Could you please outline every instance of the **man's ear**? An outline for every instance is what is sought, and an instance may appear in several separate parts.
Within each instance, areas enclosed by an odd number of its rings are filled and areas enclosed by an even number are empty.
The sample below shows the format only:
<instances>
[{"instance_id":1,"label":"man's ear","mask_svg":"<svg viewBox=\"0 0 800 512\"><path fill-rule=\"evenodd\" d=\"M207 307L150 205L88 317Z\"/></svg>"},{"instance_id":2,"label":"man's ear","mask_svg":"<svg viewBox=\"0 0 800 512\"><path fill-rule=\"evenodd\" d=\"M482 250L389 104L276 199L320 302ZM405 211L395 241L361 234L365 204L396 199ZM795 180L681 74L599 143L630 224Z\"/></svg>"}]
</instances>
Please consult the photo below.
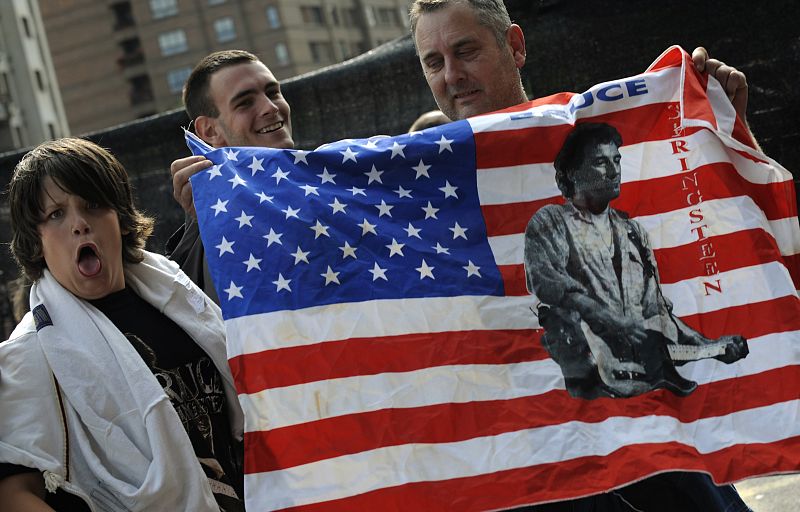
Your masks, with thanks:
<instances>
[{"instance_id":1,"label":"man's ear","mask_svg":"<svg viewBox=\"0 0 800 512\"><path fill-rule=\"evenodd\" d=\"M524 34L520 26L516 24L512 24L506 32L506 39L508 44L512 51L512 55L514 59L517 69L521 68L525 64L526 56L526 50Z\"/></svg>"},{"instance_id":2,"label":"man's ear","mask_svg":"<svg viewBox=\"0 0 800 512\"><path fill-rule=\"evenodd\" d=\"M222 132L219 128L217 119L210 117L201 115L196 118L194 122L197 135L207 143L214 147L222 147L227 146L227 142Z\"/></svg>"}]
</instances>

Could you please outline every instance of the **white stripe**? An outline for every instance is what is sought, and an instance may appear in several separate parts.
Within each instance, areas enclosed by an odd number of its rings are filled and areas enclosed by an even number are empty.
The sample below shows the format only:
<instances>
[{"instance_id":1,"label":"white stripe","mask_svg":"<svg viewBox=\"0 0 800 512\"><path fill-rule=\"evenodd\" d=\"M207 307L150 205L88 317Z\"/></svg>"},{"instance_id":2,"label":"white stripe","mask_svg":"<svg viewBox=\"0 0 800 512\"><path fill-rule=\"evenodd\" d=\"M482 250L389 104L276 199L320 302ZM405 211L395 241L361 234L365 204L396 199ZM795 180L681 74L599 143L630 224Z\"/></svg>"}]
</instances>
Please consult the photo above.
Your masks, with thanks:
<instances>
[{"instance_id":1,"label":"white stripe","mask_svg":"<svg viewBox=\"0 0 800 512\"><path fill-rule=\"evenodd\" d=\"M732 104L721 85L713 75L709 75L707 86L707 94L717 125L719 131L728 135L732 134L735 125L736 113Z\"/></svg>"},{"instance_id":2,"label":"white stripe","mask_svg":"<svg viewBox=\"0 0 800 512\"><path fill-rule=\"evenodd\" d=\"M480 205L498 205L525 202L561 196L555 180L555 170L551 162L541 164L530 164L517 166L492 168L487 170L483 169L477 172L477 185Z\"/></svg>"},{"instance_id":3,"label":"white stripe","mask_svg":"<svg viewBox=\"0 0 800 512\"><path fill-rule=\"evenodd\" d=\"M751 183L762 184L792 181L792 175L784 168L776 164L755 162L726 147L714 133L704 130L679 139L686 142L685 148L690 151L673 154L673 141L665 140L646 142L621 147L622 183L629 183L682 174L691 179L691 170L714 163L732 163L738 174ZM557 197L561 195L555 181L555 169L550 162L484 169L480 169L477 173L479 200L482 205L494 205L518 203ZM680 158L685 158L688 171L684 171ZM702 192L702 181L699 186Z\"/></svg>"},{"instance_id":4,"label":"white stripe","mask_svg":"<svg viewBox=\"0 0 800 512\"><path fill-rule=\"evenodd\" d=\"M535 329L539 327L531 310L538 302L533 295L516 297L463 296L459 297L392 300L338 304L277 313L267 313L226 320L229 359L244 354L280 348L309 345L327 341L396 336L421 332L480 331L504 329ZM773 262L763 265L736 269L705 278L700 277L662 286L663 293L673 302L677 316L686 316L796 294L794 286L785 267L781 263ZM715 283L717 279L721 281L724 293L710 293L706 298L704 281Z\"/></svg>"},{"instance_id":5,"label":"white stripe","mask_svg":"<svg viewBox=\"0 0 800 512\"><path fill-rule=\"evenodd\" d=\"M770 443L800 435L800 422L786 420L800 416L800 401L791 401L686 423L665 416L613 417L599 423L572 422L449 443L431 444L411 444L382 448L278 471L245 476L247 509L272 510L344 498L376 490L414 482L437 481L473 476L591 456L607 456L623 447L641 443L680 443L695 448L703 455L741 444ZM575 443L575 439L585 439L591 442Z\"/></svg>"},{"instance_id":6,"label":"white stripe","mask_svg":"<svg viewBox=\"0 0 800 512\"><path fill-rule=\"evenodd\" d=\"M226 320L229 359L242 354L278 348L308 345L326 341L393 336L423 332L438 332L509 329L536 329L538 325L530 309L535 303L533 297L461 296L457 297L380 300L319 306L293 311L284 311L260 314Z\"/></svg>"},{"instance_id":7,"label":"white stripe","mask_svg":"<svg viewBox=\"0 0 800 512\"><path fill-rule=\"evenodd\" d=\"M392 408L397 409L421 407L449 403L462 403L510 399L541 394L565 387L561 370L551 358L532 362L492 365L456 365L427 368L413 371L341 378L282 387L238 396L246 417L245 432L268 430L351 414ZM800 364L799 332L768 335L750 342L750 355L731 366L709 359L697 367L687 365L687 370L698 383L704 384L717 380L754 374L779 366Z\"/></svg>"},{"instance_id":8,"label":"white stripe","mask_svg":"<svg viewBox=\"0 0 800 512\"><path fill-rule=\"evenodd\" d=\"M625 86L610 92L611 96L623 93L624 98L616 101L603 101L596 99L591 106L578 109L573 113L569 113L571 104L582 105L584 101L581 95L575 95L567 105L542 105L518 112L483 115L468 119L474 133L568 124L574 124L576 118L592 117L613 112L617 112L641 106L669 102L678 102L680 97L679 92L680 68L667 68L657 72L642 74L619 80L600 83L589 89L596 97L596 92L611 84L620 84L644 78L648 93L629 96Z\"/></svg>"},{"instance_id":9,"label":"white stripe","mask_svg":"<svg viewBox=\"0 0 800 512\"><path fill-rule=\"evenodd\" d=\"M647 231L651 248L655 249L676 247L698 242L699 238L698 228L702 226L703 234L707 237L728 234L751 229L763 229L773 235L782 255L797 254L800 250L800 228L796 217L773 220L767 220L762 210L748 196L734 197L704 201L697 205L658 214L634 217L636 221ZM702 212L703 220L699 222L689 214L693 211Z\"/></svg>"},{"instance_id":10,"label":"white stripe","mask_svg":"<svg viewBox=\"0 0 800 512\"><path fill-rule=\"evenodd\" d=\"M785 266L777 262L771 262L766 264L741 268L708 276L697 277L670 284L661 284L662 293L673 303L673 313L680 317L701 313L707 313L745 304L765 301L775 298L796 295L796 289ZM705 282L722 289L721 293L706 287Z\"/></svg>"},{"instance_id":11,"label":"white stripe","mask_svg":"<svg viewBox=\"0 0 800 512\"><path fill-rule=\"evenodd\" d=\"M556 389L565 389L561 370L553 360L547 360L503 365L456 365L426 368L421 370L333 379L271 389L249 394L240 394L239 399L246 416L245 432L249 432L279 428L344 415L392 408L399 409L444 404L491 400L503 400L539 394ZM247 411L260 412L248 418Z\"/></svg>"},{"instance_id":12,"label":"white stripe","mask_svg":"<svg viewBox=\"0 0 800 512\"><path fill-rule=\"evenodd\" d=\"M705 201L696 206L683 208L664 213L633 218L647 231L651 249L671 248L699 242L698 228L701 225L704 237L719 236L752 229L763 229L774 238L781 254L785 256L800 253L800 228L797 217L792 217L768 221L764 216L763 212L749 197L737 196L738 197ZM524 233L489 237L488 241L497 265L517 265L523 263L524 245ZM693 224L689 213L697 208L701 211L704 218L702 222ZM709 241L713 246L713 238Z\"/></svg>"}]
</instances>

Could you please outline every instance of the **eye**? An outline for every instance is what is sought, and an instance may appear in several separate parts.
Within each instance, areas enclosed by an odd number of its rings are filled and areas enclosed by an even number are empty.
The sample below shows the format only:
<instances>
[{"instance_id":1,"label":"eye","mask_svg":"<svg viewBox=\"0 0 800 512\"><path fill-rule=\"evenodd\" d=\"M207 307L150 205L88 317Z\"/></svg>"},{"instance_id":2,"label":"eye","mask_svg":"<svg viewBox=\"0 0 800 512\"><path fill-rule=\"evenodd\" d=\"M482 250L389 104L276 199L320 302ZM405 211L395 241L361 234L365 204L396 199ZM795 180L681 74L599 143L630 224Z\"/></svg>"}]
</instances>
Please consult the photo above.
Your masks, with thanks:
<instances>
[{"instance_id":1,"label":"eye","mask_svg":"<svg viewBox=\"0 0 800 512\"><path fill-rule=\"evenodd\" d=\"M460 49L457 53L458 57L468 59L475 56L478 52L477 48L471 47L467 47L469 48L464 48Z\"/></svg>"},{"instance_id":2,"label":"eye","mask_svg":"<svg viewBox=\"0 0 800 512\"><path fill-rule=\"evenodd\" d=\"M63 210L61 209L56 209L52 211L47 215L47 219L51 219L55 220L61 218L63 215Z\"/></svg>"},{"instance_id":3,"label":"eye","mask_svg":"<svg viewBox=\"0 0 800 512\"><path fill-rule=\"evenodd\" d=\"M252 98L248 98L238 103L236 106L237 109L247 108L252 105L253 101Z\"/></svg>"},{"instance_id":4,"label":"eye","mask_svg":"<svg viewBox=\"0 0 800 512\"><path fill-rule=\"evenodd\" d=\"M442 59L436 59L432 59L428 60L425 62L425 66L427 71L436 71L442 68Z\"/></svg>"},{"instance_id":5,"label":"eye","mask_svg":"<svg viewBox=\"0 0 800 512\"><path fill-rule=\"evenodd\" d=\"M93 202L89 201L91 202L87 202L87 208L90 209L97 209L101 208L101 205L97 202Z\"/></svg>"}]
</instances>

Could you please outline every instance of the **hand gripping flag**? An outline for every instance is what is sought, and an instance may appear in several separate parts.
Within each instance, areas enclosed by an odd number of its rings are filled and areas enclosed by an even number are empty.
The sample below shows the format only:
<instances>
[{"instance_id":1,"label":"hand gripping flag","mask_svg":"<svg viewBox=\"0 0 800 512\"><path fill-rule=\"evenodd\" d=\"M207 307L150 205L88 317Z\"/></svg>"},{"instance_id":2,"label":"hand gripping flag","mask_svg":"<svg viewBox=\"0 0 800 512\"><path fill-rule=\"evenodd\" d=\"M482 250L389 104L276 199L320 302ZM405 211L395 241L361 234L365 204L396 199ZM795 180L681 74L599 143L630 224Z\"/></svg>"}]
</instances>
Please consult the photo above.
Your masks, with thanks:
<instances>
[{"instance_id":1,"label":"hand gripping flag","mask_svg":"<svg viewBox=\"0 0 800 512\"><path fill-rule=\"evenodd\" d=\"M189 136L189 145L216 164L191 179L205 251L226 321L229 357L245 416L245 498L249 510L488 510L572 498L606 491L666 470L703 471L720 483L762 474L800 470L800 310L797 293L800 238L791 174L757 150L715 79L697 75L686 52L673 46L642 75L597 85L583 94L562 93L502 111L402 136L339 141L310 152L256 148L211 149ZM673 304L672 314L709 338L738 333L746 337L750 354L732 364L706 358L680 366L680 374L699 385L684 398L661 387L626 398L575 399L567 391L562 370L544 348L535 309L540 301L526 290L523 250L525 227L540 207L564 202L554 180L553 160L575 124L598 121L615 126L623 138L621 194L611 207L628 213L645 231L657 263L661 294Z\"/></svg>"}]
</instances>

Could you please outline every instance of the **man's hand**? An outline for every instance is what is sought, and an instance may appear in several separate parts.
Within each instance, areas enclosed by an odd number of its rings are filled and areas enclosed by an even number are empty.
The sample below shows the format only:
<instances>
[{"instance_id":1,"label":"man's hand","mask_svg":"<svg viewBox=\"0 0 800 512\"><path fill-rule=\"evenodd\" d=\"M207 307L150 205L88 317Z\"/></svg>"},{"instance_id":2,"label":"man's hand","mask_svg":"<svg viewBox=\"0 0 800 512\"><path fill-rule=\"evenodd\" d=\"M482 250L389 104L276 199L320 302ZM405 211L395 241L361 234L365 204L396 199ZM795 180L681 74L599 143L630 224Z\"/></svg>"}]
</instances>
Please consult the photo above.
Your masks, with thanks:
<instances>
[{"instance_id":1,"label":"man's hand","mask_svg":"<svg viewBox=\"0 0 800 512\"><path fill-rule=\"evenodd\" d=\"M698 47L692 53L692 59L697 70L699 73L707 72L709 76L713 76L719 81L732 104L738 116L745 122L748 97L748 87L746 76L740 71L716 59L710 59L707 50L702 47Z\"/></svg>"},{"instance_id":2,"label":"man's hand","mask_svg":"<svg viewBox=\"0 0 800 512\"><path fill-rule=\"evenodd\" d=\"M648 338L647 333L641 322L637 322L626 316L615 315L603 309L599 309L591 314L592 319L587 321L594 332L607 340L615 338L626 341L632 347L642 345L646 343Z\"/></svg>"},{"instance_id":3,"label":"man's hand","mask_svg":"<svg viewBox=\"0 0 800 512\"><path fill-rule=\"evenodd\" d=\"M726 343L725 354L716 357L714 358L727 364L730 364L744 358L748 355L749 351L746 339L742 336L738 335L726 335L719 338L717 341Z\"/></svg>"},{"instance_id":4,"label":"man's hand","mask_svg":"<svg viewBox=\"0 0 800 512\"><path fill-rule=\"evenodd\" d=\"M172 176L173 186L173 195L175 199L181 206L185 212L193 217L196 217L193 201L192 190L189 178L195 174L204 170L212 166L212 162L203 156L191 156L173 161L170 167L170 172Z\"/></svg>"}]
</instances>

